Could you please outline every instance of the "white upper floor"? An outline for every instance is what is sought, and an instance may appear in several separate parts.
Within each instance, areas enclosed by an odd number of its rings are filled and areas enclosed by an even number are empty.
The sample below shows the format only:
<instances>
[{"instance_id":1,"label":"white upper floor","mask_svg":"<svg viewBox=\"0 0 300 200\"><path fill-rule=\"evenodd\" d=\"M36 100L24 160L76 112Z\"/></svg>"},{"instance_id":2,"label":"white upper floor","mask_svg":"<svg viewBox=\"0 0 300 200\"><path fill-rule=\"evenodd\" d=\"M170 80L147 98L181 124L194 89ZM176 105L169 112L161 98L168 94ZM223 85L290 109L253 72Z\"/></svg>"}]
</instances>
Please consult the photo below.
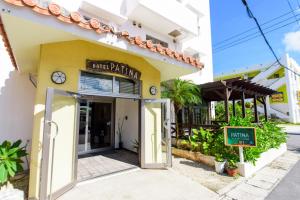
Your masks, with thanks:
<instances>
[{"instance_id":1,"label":"white upper floor","mask_svg":"<svg viewBox=\"0 0 300 200\"><path fill-rule=\"evenodd\" d=\"M144 40L149 39L156 42L160 42L164 46L183 53L186 55L201 59L205 66L212 66L211 51L210 9L209 6L209 0L113 0L109 1L105 0L74 0L70 1L62 0L53 0L52 2L57 3L70 11L78 11L88 19L94 17L102 20L103 22L113 26L119 31L127 31L130 35L139 36ZM209 57L207 60L202 57Z\"/></svg>"}]
</instances>

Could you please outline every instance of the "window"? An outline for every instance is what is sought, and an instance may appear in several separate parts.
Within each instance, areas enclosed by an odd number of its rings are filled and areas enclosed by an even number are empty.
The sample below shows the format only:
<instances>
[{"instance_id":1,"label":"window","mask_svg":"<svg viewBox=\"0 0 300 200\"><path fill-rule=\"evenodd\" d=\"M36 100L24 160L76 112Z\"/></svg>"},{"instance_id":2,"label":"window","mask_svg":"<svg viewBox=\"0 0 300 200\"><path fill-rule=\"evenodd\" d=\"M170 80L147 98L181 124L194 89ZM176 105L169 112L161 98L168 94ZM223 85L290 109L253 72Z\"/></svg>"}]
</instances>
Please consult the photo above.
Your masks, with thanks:
<instances>
[{"instance_id":1,"label":"window","mask_svg":"<svg viewBox=\"0 0 300 200\"><path fill-rule=\"evenodd\" d=\"M150 40L155 44L159 44L163 46L164 47L168 48L168 43L165 42L153 37L149 35L146 35L146 40Z\"/></svg>"},{"instance_id":2,"label":"window","mask_svg":"<svg viewBox=\"0 0 300 200\"><path fill-rule=\"evenodd\" d=\"M105 93L113 92L113 84L112 86L113 81L113 77L111 76L104 75L100 74L95 74L84 72L81 73L80 82L80 89L85 91L86 92L90 93L107 92Z\"/></svg>"},{"instance_id":3,"label":"window","mask_svg":"<svg viewBox=\"0 0 300 200\"><path fill-rule=\"evenodd\" d=\"M135 83L135 81L128 79L117 77L115 79L115 83L114 92L124 94L139 94L139 84Z\"/></svg>"},{"instance_id":4,"label":"window","mask_svg":"<svg viewBox=\"0 0 300 200\"><path fill-rule=\"evenodd\" d=\"M274 78L279 78L279 74L274 74Z\"/></svg>"},{"instance_id":5,"label":"window","mask_svg":"<svg viewBox=\"0 0 300 200\"><path fill-rule=\"evenodd\" d=\"M123 94L128 95L140 95L140 81L132 81L134 80L124 78L111 76L102 74L97 74L86 72L81 72L80 83L80 87L79 91L86 94L92 94L90 95L97 94L110 94L111 96Z\"/></svg>"}]
</instances>

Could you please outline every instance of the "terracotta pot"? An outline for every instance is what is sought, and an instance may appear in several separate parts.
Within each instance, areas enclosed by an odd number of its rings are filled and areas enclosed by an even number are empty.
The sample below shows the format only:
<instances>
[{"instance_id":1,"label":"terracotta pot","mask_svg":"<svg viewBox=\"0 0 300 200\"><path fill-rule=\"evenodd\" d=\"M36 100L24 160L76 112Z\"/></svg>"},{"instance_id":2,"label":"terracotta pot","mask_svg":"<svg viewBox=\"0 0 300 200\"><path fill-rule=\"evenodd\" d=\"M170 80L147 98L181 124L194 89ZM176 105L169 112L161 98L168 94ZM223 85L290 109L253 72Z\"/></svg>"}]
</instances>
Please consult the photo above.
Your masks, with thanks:
<instances>
[{"instance_id":1,"label":"terracotta pot","mask_svg":"<svg viewBox=\"0 0 300 200\"><path fill-rule=\"evenodd\" d=\"M237 175L238 173L238 168L231 169L227 168L226 171L227 169L227 173L229 176L233 176L232 177Z\"/></svg>"}]
</instances>

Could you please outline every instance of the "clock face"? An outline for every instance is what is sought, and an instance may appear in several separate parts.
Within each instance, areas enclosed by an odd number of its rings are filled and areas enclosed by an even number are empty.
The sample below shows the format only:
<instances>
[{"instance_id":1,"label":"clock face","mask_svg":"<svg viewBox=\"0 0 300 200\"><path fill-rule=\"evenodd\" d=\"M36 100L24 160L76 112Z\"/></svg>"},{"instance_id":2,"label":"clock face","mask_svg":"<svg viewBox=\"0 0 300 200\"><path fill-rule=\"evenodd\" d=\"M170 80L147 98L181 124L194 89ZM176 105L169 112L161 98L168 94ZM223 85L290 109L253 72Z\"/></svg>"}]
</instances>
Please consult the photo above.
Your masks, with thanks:
<instances>
[{"instance_id":1,"label":"clock face","mask_svg":"<svg viewBox=\"0 0 300 200\"><path fill-rule=\"evenodd\" d=\"M63 72L59 71L55 71L54 73L53 71L51 78L54 83L59 84L63 84L66 80L66 74Z\"/></svg>"},{"instance_id":2,"label":"clock face","mask_svg":"<svg viewBox=\"0 0 300 200\"><path fill-rule=\"evenodd\" d=\"M155 86L151 86L150 89L150 94L152 95L156 95L157 93L157 88Z\"/></svg>"}]
</instances>

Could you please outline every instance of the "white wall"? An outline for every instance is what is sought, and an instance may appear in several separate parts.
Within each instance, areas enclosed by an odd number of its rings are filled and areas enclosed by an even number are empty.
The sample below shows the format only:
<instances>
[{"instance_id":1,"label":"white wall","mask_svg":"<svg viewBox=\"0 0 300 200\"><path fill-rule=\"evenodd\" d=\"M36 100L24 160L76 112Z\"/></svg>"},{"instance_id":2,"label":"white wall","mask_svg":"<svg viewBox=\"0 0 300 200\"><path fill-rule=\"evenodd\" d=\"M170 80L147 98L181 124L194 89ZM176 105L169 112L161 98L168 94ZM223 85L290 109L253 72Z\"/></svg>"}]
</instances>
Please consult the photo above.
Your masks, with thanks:
<instances>
[{"instance_id":1,"label":"white wall","mask_svg":"<svg viewBox=\"0 0 300 200\"><path fill-rule=\"evenodd\" d=\"M0 36L0 78L0 144L5 140L14 141L21 139L24 145L28 139L31 143L32 132L34 99L35 95L35 89L29 80L28 74L21 74L15 70L11 63L10 59L4 46ZM30 152L30 145L28 148L28 152Z\"/></svg>"},{"instance_id":2,"label":"white wall","mask_svg":"<svg viewBox=\"0 0 300 200\"><path fill-rule=\"evenodd\" d=\"M133 151L137 151L133 148L134 141L137 140L138 142L139 122L139 118L138 120L139 114L138 115L139 110L138 107L139 105L137 99L136 101L131 99L116 99L116 103L115 128L115 147L118 148L119 142L119 138L117 134L118 126L118 122L120 118L120 123L125 116L129 117L128 118L127 120L124 120L123 129L122 141L123 143L123 148Z\"/></svg>"},{"instance_id":3,"label":"white wall","mask_svg":"<svg viewBox=\"0 0 300 200\"><path fill-rule=\"evenodd\" d=\"M198 72L188 75L181 77L181 79L190 80L194 82L196 84L200 84L213 81L213 68L212 49L211 34L210 13L210 5L208 0L207 1L205 0L206 1L201 1L201 12L203 16L199 18L199 22L200 31L198 37L197 37L192 40L196 40L199 47L200 57L200 62L204 63L204 69Z\"/></svg>"}]
</instances>

